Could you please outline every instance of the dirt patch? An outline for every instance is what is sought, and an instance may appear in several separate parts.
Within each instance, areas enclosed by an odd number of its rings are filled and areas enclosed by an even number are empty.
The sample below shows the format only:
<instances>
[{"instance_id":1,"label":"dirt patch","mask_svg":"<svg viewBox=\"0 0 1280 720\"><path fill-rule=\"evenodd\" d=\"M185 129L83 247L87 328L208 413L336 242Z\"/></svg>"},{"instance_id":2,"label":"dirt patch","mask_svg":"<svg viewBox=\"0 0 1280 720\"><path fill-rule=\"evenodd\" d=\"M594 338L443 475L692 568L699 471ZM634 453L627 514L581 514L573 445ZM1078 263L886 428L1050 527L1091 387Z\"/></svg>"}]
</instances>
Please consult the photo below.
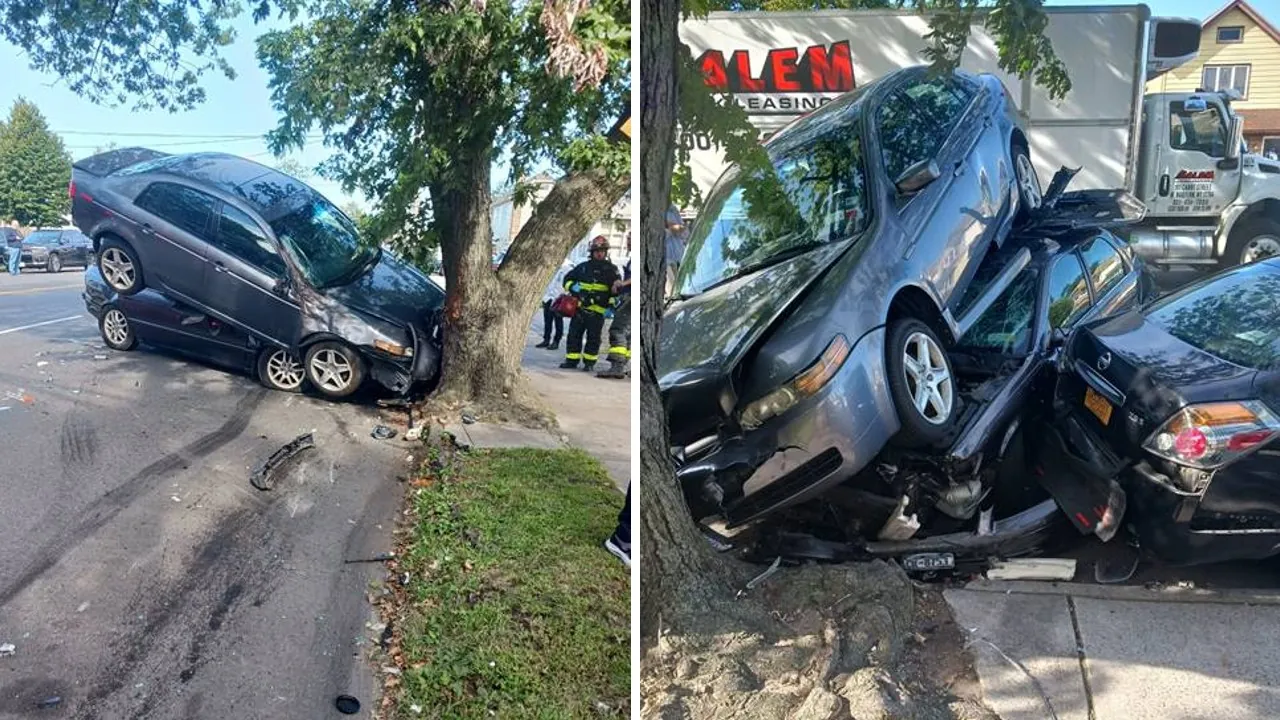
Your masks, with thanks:
<instances>
[{"instance_id":1,"label":"dirt patch","mask_svg":"<svg viewBox=\"0 0 1280 720\"><path fill-rule=\"evenodd\" d=\"M693 719L832 720L845 717L860 720L998 720L983 704L975 671L961 635L938 591L913 583L894 565L872 562L785 568L736 600L741 609L709 613L702 623L683 623L684 633L665 632L644 652L641 675L642 718L657 720Z\"/></svg>"},{"instance_id":2,"label":"dirt patch","mask_svg":"<svg viewBox=\"0 0 1280 720\"><path fill-rule=\"evenodd\" d=\"M536 429L557 430L558 426L555 414L548 406L542 396L532 388L526 376L521 372L514 386L500 397L463 401L446 396L434 395L427 398L414 409L415 419L422 418L437 426L443 426L458 423L465 414L478 422L513 425Z\"/></svg>"}]
</instances>

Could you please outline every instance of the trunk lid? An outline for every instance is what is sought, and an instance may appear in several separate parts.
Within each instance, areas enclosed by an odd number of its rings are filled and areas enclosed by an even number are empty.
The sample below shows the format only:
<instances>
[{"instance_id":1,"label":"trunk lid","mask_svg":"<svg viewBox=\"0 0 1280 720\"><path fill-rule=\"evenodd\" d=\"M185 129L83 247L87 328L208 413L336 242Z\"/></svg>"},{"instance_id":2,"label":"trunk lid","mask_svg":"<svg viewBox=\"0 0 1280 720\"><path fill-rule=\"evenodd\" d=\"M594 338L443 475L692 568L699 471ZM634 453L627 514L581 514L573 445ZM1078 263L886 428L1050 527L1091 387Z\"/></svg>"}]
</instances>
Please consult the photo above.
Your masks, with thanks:
<instances>
[{"instance_id":1,"label":"trunk lid","mask_svg":"<svg viewBox=\"0 0 1280 720\"><path fill-rule=\"evenodd\" d=\"M1090 426L1123 454L1137 458L1143 441L1181 407L1188 404L1236 399L1242 386L1248 386L1256 372L1230 363L1176 338L1135 310L1095 325L1082 328L1074 334L1067 358L1075 372L1063 375L1060 397L1077 410ZM1094 395L1093 407L1085 405L1086 383L1095 393L1104 397L1111 407L1108 419L1106 410L1094 411L1099 405Z\"/></svg>"},{"instance_id":2,"label":"trunk lid","mask_svg":"<svg viewBox=\"0 0 1280 720\"><path fill-rule=\"evenodd\" d=\"M99 177L106 176L125 168L133 165L167 156L169 154L138 147L131 147L117 150L113 150L88 157L73 163L73 169Z\"/></svg>"},{"instance_id":3,"label":"trunk lid","mask_svg":"<svg viewBox=\"0 0 1280 720\"><path fill-rule=\"evenodd\" d=\"M733 371L770 328L854 241L850 240L823 246L742 277L670 306L664 314L658 352L658 378L671 426L672 440L678 444L693 440L716 427L726 418L736 402L732 380Z\"/></svg>"}]
</instances>

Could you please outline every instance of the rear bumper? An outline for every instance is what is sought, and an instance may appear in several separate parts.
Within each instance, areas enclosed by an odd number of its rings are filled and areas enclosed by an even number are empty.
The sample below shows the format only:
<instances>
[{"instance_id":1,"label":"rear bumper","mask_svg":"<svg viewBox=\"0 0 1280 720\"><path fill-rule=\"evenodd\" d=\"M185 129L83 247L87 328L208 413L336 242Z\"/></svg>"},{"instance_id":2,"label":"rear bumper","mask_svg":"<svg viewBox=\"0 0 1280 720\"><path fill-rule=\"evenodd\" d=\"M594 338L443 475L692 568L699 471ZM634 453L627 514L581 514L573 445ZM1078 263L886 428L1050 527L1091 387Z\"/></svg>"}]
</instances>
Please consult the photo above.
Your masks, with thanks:
<instances>
[{"instance_id":1,"label":"rear bumper","mask_svg":"<svg viewBox=\"0 0 1280 720\"><path fill-rule=\"evenodd\" d=\"M701 488L709 480L734 488L741 483L741 496L726 500L725 514L731 526L740 525L780 509L815 497L863 470L899 429L898 417L884 377L884 328L878 328L861 338L836 376L817 394L758 429L732 437L717 439L710 452L687 461L676 471L692 508L706 507Z\"/></svg>"}]
</instances>

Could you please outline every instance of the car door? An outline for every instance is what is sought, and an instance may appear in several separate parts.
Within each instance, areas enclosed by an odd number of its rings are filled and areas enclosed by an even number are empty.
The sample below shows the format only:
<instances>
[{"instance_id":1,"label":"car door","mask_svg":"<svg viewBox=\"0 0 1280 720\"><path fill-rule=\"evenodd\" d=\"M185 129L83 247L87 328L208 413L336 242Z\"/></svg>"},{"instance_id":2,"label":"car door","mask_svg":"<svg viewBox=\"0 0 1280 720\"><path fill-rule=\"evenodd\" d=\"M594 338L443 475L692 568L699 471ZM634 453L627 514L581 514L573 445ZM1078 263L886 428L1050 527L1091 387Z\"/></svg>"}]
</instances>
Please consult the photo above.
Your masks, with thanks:
<instances>
[{"instance_id":1,"label":"car door","mask_svg":"<svg viewBox=\"0 0 1280 720\"><path fill-rule=\"evenodd\" d=\"M205 280L211 309L224 316L228 321L242 325L263 339L277 345L288 347L296 343L301 325L300 309L289 286L287 267L276 246L262 227L249 214L229 204L220 202L213 239L209 249Z\"/></svg>"},{"instance_id":2,"label":"car door","mask_svg":"<svg viewBox=\"0 0 1280 720\"><path fill-rule=\"evenodd\" d=\"M1141 294L1137 274L1114 244L1102 233L1080 245L1079 252L1085 266L1093 300L1091 309L1086 315L1087 320L1119 314L1140 304Z\"/></svg>"},{"instance_id":3,"label":"car door","mask_svg":"<svg viewBox=\"0 0 1280 720\"><path fill-rule=\"evenodd\" d=\"M875 119L883 167L891 184L915 163L934 159L940 172L938 179L912 194L897 196L898 215L906 240L903 257L921 264L925 280L931 284L944 303L958 302L962 293L956 292L977 267L971 264L977 253L975 249L984 232L986 210L979 182L980 173L972 167L968 155L980 135L983 119L970 112L977 90L953 75L935 78L922 74L898 87L877 109Z\"/></svg>"},{"instance_id":4,"label":"car door","mask_svg":"<svg viewBox=\"0 0 1280 720\"><path fill-rule=\"evenodd\" d=\"M1073 250L1061 255L1053 260L1049 270L1047 293L1047 300L1044 311L1047 315L1048 326L1051 332L1057 331L1064 337L1089 311L1092 306L1088 277L1079 253Z\"/></svg>"},{"instance_id":5,"label":"car door","mask_svg":"<svg viewBox=\"0 0 1280 720\"><path fill-rule=\"evenodd\" d=\"M67 249L67 263L80 266L87 266L89 262L90 244L88 238L78 231L68 230L63 232L63 239Z\"/></svg>"},{"instance_id":6,"label":"car door","mask_svg":"<svg viewBox=\"0 0 1280 720\"><path fill-rule=\"evenodd\" d=\"M214 210L218 201L213 197L188 186L167 182L154 182L135 199L135 203L147 216L139 218L139 242L134 246L142 261L144 281L149 285L155 283L181 296L198 302L208 299L208 293L204 291L204 268L208 241L210 237Z\"/></svg>"}]
</instances>

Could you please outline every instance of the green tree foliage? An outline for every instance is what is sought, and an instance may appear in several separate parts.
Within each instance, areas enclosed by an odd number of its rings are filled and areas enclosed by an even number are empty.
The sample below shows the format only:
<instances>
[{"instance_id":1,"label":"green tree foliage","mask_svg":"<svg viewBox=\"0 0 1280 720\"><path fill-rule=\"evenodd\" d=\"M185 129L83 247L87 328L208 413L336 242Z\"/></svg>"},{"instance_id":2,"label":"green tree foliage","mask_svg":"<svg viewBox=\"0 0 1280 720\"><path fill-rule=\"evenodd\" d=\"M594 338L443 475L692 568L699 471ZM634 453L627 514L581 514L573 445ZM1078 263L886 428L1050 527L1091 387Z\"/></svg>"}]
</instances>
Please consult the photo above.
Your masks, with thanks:
<instances>
[{"instance_id":1,"label":"green tree foliage","mask_svg":"<svg viewBox=\"0 0 1280 720\"><path fill-rule=\"evenodd\" d=\"M49 130L46 120L34 104L19 97L12 107L7 121L0 122L0 219L16 218L22 225L60 225L69 209L67 189L71 174L71 161L61 139Z\"/></svg>"},{"instance_id":2,"label":"green tree foliage","mask_svg":"<svg viewBox=\"0 0 1280 720\"><path fill-rule=\"evenodd\" d=\"M312 170L293 157L285 157L275 162L274 167L281 172L297 179L305 181L310 178L313 174Z\"/></svg>"}]
</instances>

